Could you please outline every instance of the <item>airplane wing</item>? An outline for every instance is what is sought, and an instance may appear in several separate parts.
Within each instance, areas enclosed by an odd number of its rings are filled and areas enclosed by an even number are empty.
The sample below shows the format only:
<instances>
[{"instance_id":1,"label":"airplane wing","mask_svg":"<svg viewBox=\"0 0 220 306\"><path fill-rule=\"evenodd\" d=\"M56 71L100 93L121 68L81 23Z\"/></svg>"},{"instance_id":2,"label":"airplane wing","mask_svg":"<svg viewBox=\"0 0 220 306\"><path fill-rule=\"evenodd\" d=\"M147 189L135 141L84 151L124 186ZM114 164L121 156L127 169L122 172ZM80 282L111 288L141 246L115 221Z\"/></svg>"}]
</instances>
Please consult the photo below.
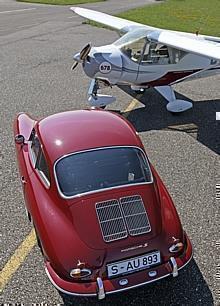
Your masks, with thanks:
<instances>
[{"instance_id":1,"label":"airplane wing","mask_svg":"<svg viewBox=\"0 0 220 306\"><path fill-rule=\"evenodd\" d=\"M219 38L204 36L188 33L166 30L161 29L145 25L135 22L113 16L104 13L78 7L71 7L70 9L77 14L85 18L105 25L122 32L128 32L138 27L145 28L151 32L147 36L149 40L151 40L168 46L188 52L207 57L213 59L220 60L220 40Z\"/></svg>"},{"instance_id":2,"label":"airplane wing","mask_svg":"<svg viewBox=\"0 0 220 306\"><path fill-rule=\"evenodd\" d=\"M203 37L195 35L184 35L183 33L179 34L176 31L175 33L170 31L162 30L158 30L160 31L153 31L147 35L148 39L168 46L188 52L207 57L213 59L220 60L220 42L216 41L211 41L203 38Z\"/></svg>"},{"instance_id":3,"label":"airplane wing","mask_svg":"<svg viewBox=\"0 0 220 306\"><path fill-rule=\"evenodd\" d=\"M120 31L123 32L127 32L134 29L134 28L141 27L145 27L150 30L156 30L156 28L148 26L146 26L142 24L117 17L113 16L100 12L88 9L86 9L78 7L71 7L70 10L71 10L77 14L85 18L107 26Z\"/></svg>"}]
</instances>

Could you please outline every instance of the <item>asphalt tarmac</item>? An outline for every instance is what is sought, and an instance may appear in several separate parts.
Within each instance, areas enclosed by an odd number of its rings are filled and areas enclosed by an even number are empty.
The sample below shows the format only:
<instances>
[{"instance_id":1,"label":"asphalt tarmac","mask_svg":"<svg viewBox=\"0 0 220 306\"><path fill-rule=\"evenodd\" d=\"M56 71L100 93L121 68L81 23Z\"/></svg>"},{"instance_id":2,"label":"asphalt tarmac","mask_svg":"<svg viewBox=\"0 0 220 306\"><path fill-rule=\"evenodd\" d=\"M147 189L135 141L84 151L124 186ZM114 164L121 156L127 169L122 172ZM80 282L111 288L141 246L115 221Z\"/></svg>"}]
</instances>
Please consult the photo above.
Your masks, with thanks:
<instances>
[{"instance_id":1,"label":"asphalt tarmac","mask_svg":"<svg viewBox=\"0 0 220 306\"><path fill-rule=\"evenodd\" d=\"M114 305L217 305L220 300L220 290L218 273L219 257L219 202L216 198L215 182L220 182L220 162L219 158L220 148L220 121L216 121L216 111L220 111L219 87L220 76L216 75L207 78L190 81L175 86L178 96L192 100L195 108L175 117L166 111L166 101L152 89L147 90L135 107L125 114L139 132L149 156L165 183L172 196L184 227L194 245L194 258L188 266L179 273L179 277L165 279L147 286L116 295L109 296L103 301L99 302L95 299L72 298L59 294L49 281L44 271L43 261L39 250L36 245L5 286L0 298L0 303L22 303L27 306L33 303L46 303L50 305L62 304L69 305L88 305L93 304ZM17 113L24 111L37 118L65 110L87 108L86 92L90 81L84 74L80 65L73 73L70 69L73 54L78 51L89 41L96 46L110 43L118 37L115 32L85 25L80 17L76 16L65 7L47 6L15 2L11 0L0 0L0 132L0 221L0 268L3 269L14 253L32 229L26 218L22 191L16 164L13 134L13 121ZM152 1L120 1L111 0L101 3L84 5L104 12L113 13ZM107 109L124 112L135 97L129 89L114 87L111 92L117 96L117 102Z\"/></svg>"}]
</instances>

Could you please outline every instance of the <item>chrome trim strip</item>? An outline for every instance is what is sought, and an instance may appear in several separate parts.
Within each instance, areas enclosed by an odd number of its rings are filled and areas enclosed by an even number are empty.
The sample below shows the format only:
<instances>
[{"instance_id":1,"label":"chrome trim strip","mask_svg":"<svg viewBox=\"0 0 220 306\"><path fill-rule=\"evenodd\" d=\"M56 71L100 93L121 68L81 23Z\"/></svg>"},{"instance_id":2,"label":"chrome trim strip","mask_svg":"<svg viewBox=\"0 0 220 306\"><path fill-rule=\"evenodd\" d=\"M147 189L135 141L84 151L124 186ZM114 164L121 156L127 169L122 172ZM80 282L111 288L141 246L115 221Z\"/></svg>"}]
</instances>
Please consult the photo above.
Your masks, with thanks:
<instances>
[{"instance_id":1,"label":"chrome trim strip","mask_svg":"<svg viewBox=\"0 0 220 306\"><path fill-rule=\"evenodd\" d=\"M29 159L31 162L31 164L34 170L38 175L46 188L49 189L51 184L50 182L43 172L35 167L37 160L37 158L35 157L32 149L31 146L32 141L29 140L28 143L28 153ZM43 153L44 155L43 149L41 148L43 148L42 144L40 144L41 150ZM44 156L45 158L45 155ZM47 165L48 167L48 164Z\"/></svg>"},{"instance_id":2,"label":"chrome trim strip","mask_svg":"<svg viewBox=\"0 0 220 306\"><path fill-rule=\"evenodd\" d=\"M151 184L154 182L152 173L150 165L149 160L146 154L140 147L134 146L111 146L107 147L103 147L91 149L80 151L75 152L64 155L57 159L54 164L53 169L54 176L56 185L59 193L62 198L67 199L71 199L79 197L86 195L92 194L100 192L114 190L120 188L127 188L131 186L146 185ZM132 148L137 149L141 151L145 158L145 160L149 168L151 179L151 181L149 182L138 183L122 185L106 188L104 188L96 190L86 192L71 196L65 196L60 189L57 177L55 167L56 169L56 164L62 159L69 156L81 153L88 152L96 151L101 150L107 149L111 149L114 148Z\"/></svg>"},{"instance_id":3,"label":"chrome trim strip","mask_svg":"<svg viewBox=\"0 0 220 306\"><path fill-rule=\"evenodd\" d=\"M86 297L93 296L97 296L97 294L95 293L89 294L73 293L65 290L59 287L54 281L50 275L48 270L46 266L45 267L45 271L50 281L55 288L59 291L65 294L71 295L74 296L82 296Z\"/></svg>"},{"instance_id":4,"label":"chrome trim strip","mask_svg":"<svg viewBox=\"0 0 220 306\"><path fill-rule=\"evenodd\" d=\"M178 271L182 269L190 262L193 257L193 250L191 256L189 259L185 264L178 268Z\"/></svg>"},{"instance_id":5,"label":"chrome trim strip","mask_svg":"<svg viewBox=\"0 0 220 306\"><path fill-rule=\"evenodd\" d=\"M106 294L110 294L117 293L123 291L124 291L132 289L145 285L149 283L151 283L164 278L170 276L170 274L170 273L163 276L149 281L135 285L128 287L120 289L107 292L106 293Z\"/></svg>"},{"instance_id":6,"label":"chrome trim strip","mask_svg":"<svg viewBox=\"0 0 220 306\"><path fill-rule=\"evenodd\" d=\"M45 270L48 277L53 286L59 291L65 294L75 296L83 296L88 297L97 296L97 294L95 293L90 294L86 294L80 293L82 294L77 293L73 293L65 290L61 288L57 285L56 284L51 277L48 270L46 266L45 265ZM173 273L169 273L163 276L149 281L128 287L120 289L107 292L104 293L107 294L105 295L112 294L128 290L142 286L146 284L151 283L156 281L167 277L171 275ZM193 256L193 252L191 256L189 259L184 265L177 269L180 270L186 266L191 260Z\"/></svg>"}]
</instances>

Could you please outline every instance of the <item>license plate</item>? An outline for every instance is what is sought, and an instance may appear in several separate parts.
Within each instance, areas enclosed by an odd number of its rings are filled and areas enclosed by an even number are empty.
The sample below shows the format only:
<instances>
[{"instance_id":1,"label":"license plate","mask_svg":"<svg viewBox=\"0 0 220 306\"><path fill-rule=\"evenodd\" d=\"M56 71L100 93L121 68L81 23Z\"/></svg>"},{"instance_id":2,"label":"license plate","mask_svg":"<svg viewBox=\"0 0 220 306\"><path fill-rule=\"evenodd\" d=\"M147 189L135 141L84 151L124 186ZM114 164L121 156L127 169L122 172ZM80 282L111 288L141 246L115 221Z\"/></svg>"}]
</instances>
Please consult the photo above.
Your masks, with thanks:
<instances>
[{"instance_id":1,"label":"license plate","mask_svg":"<svg viewBox=\"0 0 220 306\"><path fill-rule=\"evenodd\" d=\"M108 277L111 277L123 274L126 274L134 272L138 270L142 270L148 268L161 262L160 253L158 250L157 252L150 253L141 256L118 262L113 263L107 265Z\"/></svg>"}]
</instances>

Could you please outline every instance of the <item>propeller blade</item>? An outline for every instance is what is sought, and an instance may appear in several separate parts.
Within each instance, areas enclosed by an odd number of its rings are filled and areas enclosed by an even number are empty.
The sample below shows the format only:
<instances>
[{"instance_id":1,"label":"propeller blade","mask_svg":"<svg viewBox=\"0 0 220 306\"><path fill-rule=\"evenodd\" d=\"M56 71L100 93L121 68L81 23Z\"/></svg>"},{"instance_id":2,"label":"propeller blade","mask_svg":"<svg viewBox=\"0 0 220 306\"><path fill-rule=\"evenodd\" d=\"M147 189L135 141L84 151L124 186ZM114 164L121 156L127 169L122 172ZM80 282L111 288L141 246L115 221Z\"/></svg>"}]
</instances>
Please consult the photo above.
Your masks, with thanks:
<instances>
[{"instance_id":1,"label":"propeller blade","mask_svg":"<svg viewBox=\"0 0 220 306\"><path fill-rule=\"evenodd\" d=\"M73 70L77 67L78 63L79 62L75 62L75 64L74 62L71 68L71 70Z\"/></svg>"},{"instance_id":2,"label":"propeller blade","mask_svg":"<svg viewBox=\"0 0 220 306\"><path fill-rule=\"evenodd\" d=\"M91 44L89 43L81 50L80 54L80 58L83 62L85 60L89 53L91 49Z\"/></svg>"}]
</instances>

